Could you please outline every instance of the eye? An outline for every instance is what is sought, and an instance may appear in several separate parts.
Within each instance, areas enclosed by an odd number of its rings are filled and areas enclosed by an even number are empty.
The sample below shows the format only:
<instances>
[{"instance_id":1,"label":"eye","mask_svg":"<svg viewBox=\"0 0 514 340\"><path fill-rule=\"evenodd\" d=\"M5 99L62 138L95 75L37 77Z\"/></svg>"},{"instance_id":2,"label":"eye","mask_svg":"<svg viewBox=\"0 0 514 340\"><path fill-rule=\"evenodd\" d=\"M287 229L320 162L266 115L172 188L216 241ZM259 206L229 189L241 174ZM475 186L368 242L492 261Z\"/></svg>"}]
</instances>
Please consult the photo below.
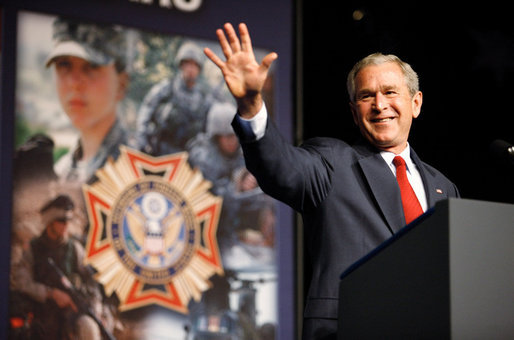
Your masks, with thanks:
<instances>
[{"instance_id":1,"label":"eye","mask_svg":"<svg viewBox=\"0 0 514 340\"><path fill-rule=\"evenodd\" d=\"M361 93L357 96L357 100L360 101L365 101L371 98L371 94L369 93Z\"/></svg>"},{"instance_id":2,"label":"eye","mask_svg":"<svg viewBox=\"0 0 514 340\"><path fill-rule=\"evenodd\" d=\"M97 70L101 68L101 65L93 63L89 63L89 62L84 65L86 65L85 67L90 70Z\"/></svg>"},{"instance_id":3,"label":"eye","mask_svg":"<svg viewBox=\"0 0 514 340\"><path fill-rule=\"evenodd\" d=\"M90 74L96 72L101 69L101 65L96 64L87 62L83 64L82 69L86 74Z\"/></svg>"},{"instance_id":4,"label":"eye","mask_svg":"<svg viewBox=\"0 0 514 340\"><path fill-rule=\"evenodd\" d=\"M55 63L55 67L58 72L63 72L71 70L72 65L70 61L66 58L57 58L54 63Z\"/></svg>"},{"instance_id":5,"label":"eye","mask_svg":"<svg viewBox=\"0 0 514 340\"><path fill-rule=\"evenodd\" d=\"M91 63L87 62L83 64L81 69L84 75L88 77L90 79L95 79L99 77L102 73L103 67L104 66L93 63Z\"/></svg>"}]
</instances>

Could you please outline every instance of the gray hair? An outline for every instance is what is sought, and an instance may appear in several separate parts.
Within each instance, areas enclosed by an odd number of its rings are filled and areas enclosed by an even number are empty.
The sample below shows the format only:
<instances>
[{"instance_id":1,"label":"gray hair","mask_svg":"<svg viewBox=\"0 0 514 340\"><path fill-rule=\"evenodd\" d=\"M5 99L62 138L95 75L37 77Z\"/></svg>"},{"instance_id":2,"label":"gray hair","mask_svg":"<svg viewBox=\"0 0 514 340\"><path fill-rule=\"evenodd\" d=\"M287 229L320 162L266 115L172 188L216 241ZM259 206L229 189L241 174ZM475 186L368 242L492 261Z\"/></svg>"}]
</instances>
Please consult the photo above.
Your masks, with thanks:
<instances>
[{"instance_id":1,"label":"gray hair","mask_svg":"<svg viewBox=\"0 0 514 340\"><path fill-rule=\"evenodd\" d=\"M347 89L350 101L355 102L355 79L360 70L368 66L375 65L380 65L389 62L394 62L402 69L409 92L412 98L419 90L419 79L417 74L408 63L404 62L398 57L391 54L385 55L381 53L373 53L362 59L355 64L349 73L347 79Z\"/></svg>"}]
</instances>

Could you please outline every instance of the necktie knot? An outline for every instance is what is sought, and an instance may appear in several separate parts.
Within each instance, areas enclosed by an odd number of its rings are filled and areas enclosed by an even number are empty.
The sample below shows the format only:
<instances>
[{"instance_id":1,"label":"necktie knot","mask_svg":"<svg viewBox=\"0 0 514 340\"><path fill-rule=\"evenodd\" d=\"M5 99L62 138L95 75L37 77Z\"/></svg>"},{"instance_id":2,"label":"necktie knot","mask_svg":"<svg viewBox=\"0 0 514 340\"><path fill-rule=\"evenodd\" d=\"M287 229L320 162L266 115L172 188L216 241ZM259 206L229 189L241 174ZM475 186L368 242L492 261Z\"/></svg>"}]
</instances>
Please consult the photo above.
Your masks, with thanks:
<instances>
[{"instance_id":1,"label":"necktie knot","mask_svg":"<svg viewBox=\"0 0 514 340\"><path fill-rule=\"evenodd\" d=\"M400 156L395 156L393 160L393 163L397 169L401 166L406 166L405 160Z\"/></svg>"}]
</instances>

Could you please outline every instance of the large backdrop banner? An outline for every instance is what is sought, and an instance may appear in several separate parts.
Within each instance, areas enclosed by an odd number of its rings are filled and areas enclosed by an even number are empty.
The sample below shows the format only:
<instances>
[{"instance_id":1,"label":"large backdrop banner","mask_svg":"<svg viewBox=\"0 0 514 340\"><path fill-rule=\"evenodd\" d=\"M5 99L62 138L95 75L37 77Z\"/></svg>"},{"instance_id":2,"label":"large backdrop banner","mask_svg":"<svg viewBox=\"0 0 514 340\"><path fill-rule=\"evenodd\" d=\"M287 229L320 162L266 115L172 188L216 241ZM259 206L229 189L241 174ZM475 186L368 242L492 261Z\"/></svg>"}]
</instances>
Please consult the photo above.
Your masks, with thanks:
<instances>
[{"instance_id":1,"label":"large backdrop banner","mask_svg":"<svg viewBox=\"0 0 514 340\"><path fill-rule=\"evenodd\" d=\"M12 109L9 114L9 91L3 94L3 115L12 115L12 152L1 151L11 170L12 190L3 201L11 204L9 255L8 332L10 339L165 339L285 339L293 337L294 302L291 215L282 205L262 192L252 174L246 169L239 142L230 125L237 109L218 68L203 55L204 46L222 56L214 31L227 20L217 17L219 3L210 17L205 1L160 1L156 3L118 2L106 9L92 4L80 16L80 1L73 10L6 7L16 28L12 96ZM289 49L283 47L286 58L272 68L265 90L265 99L271 115L288 135L292 123ZM258 60L281 44L275 37L263 44L266 28L254 47ZM162 24L176 17L179 22L214 27L208 32L202 28ZM102 10L114 12L112 21L86 14ZM258 21L256 17L233 16L233 7L227 16L242 21ZM293 36L284 36L283 46L291 46ZM4 64L12 58L3 47ZM126 19L139 11L134 20ZM288 93L278 89L286 85ZM2 145L8 144L3 133Z\"/></svg>"}]
</instances>

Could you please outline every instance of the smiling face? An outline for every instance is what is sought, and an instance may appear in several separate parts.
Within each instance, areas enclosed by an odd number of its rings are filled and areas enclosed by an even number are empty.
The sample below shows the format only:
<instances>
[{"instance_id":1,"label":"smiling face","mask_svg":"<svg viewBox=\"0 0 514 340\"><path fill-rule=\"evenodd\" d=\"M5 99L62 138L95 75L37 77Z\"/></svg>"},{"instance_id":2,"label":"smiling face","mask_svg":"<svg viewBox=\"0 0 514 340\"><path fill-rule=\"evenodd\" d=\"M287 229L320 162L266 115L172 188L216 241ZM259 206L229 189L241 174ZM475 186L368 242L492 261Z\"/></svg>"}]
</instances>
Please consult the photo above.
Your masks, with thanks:
<instances>
[{"instance_id":1,"label":"smiling face","mask_svg":"<svg viewBox=\"0 0 514 340\"><path fill-rule=\"evenodd\" d=\"M402 70L396 62L387 62L377 65L370 65L363 68L359 71L355 79L355 101L350 103L354 121L359 128L362 135L373 145L381 150L393 152L398 154L405 149L412 121L419 116L422 103L422 95L419 91L411 96Z\"/></svg>"}]
</instances>

